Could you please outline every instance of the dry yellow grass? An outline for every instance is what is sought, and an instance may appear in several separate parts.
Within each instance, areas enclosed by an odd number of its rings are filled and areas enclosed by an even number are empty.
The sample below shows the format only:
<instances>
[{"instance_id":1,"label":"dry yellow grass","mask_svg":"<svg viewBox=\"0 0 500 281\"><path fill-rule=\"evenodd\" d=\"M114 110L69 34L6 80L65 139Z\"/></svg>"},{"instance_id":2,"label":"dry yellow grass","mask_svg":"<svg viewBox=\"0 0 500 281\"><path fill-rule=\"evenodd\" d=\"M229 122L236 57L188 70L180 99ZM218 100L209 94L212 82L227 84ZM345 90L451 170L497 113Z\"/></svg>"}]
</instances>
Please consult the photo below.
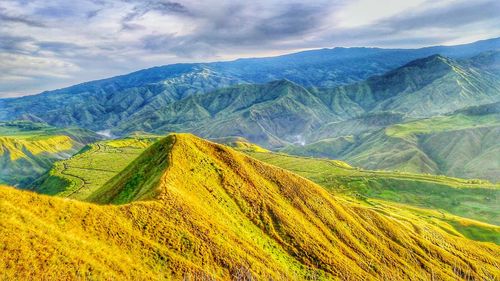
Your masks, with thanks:
<instances>
[{"instance_id":1,"label":"dry yellow grass","mask_svg":"<svg viewBox=\"0 0 500 281\"><path fill-rule=\"evenodd\" d=\"M100 203L124 203L119 205L100 205L38 195L5 187L0 189L0 277L8 279L28 279L155 280L190 278L196 280L244 279L250 275L261 280L322 280L499 280L500 247L491 243L475 242L450 233L415 216L405 216L403 212L384 212L332 195L319 186L301 177L258 161L224 146L208 142L190 135L176 134L168 137L151 146L125 170L101 188L92 199Z\"/></svg>"},{"instance_id":2,"label":"dry yellow grass","mask_svg":"<svg viewBox=\"0 0 500 281\"><path fill-rule=\"evenodd\" d=\"M25 154L28 153L35 155L42 153L56 153L71 150L73 147L75 142L68 136L60 135L55 136L47 136L36 138L26 138L26 139L11 137L0 137L0 156L6 153L9 153L10 159L14 161L19 159L29 157Z\"/></svg>"}]
</instances>

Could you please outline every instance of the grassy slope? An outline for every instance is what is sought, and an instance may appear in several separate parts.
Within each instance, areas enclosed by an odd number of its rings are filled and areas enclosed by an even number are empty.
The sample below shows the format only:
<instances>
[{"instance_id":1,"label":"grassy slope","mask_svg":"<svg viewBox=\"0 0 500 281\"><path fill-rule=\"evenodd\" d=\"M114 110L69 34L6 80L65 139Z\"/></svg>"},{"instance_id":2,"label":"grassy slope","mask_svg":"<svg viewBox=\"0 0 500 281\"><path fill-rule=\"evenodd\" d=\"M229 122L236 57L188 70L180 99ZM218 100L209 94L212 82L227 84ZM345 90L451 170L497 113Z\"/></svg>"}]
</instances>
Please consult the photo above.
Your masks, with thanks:
<instances>
[{"instance_id":1,"label":"grassy slope","mask_svg":"<svg viewBox=\"0 0 500 281\"><path fill-rule=\"evenodd\" d=\"M466 226L476 226L483 230L482 234L478 232L467 235L472 239L485 240L484 234L488 240L500 244L500 208L498 202L500 195L500 186L487 183L471 183L475 181L436 176L417 174L377 171L368 171L351 168L341 161L293 156L283 154L251 152L251 156L267 163L286 169L303 176L323 186L336 193L346 194L365 200L369 203L377 199L417 207L412 209L425 208L429 210L441 210L437 213L431 213L430 216L440 219L449 218L461 233L467 234ZM473 223L457 216L485 222L496 226L482 224L477 222ZM463 223L462 228L458 225Z\"/></svg>"},{"instance_id":2,"label":"grassy slope","mask_svg":"<svg viewBox=\"0 0 500 281\"><path fill-rule=\"evenodd\" d=\"M475 181L408 173L365 171L353 168L343 161L295 157L278 154L264 153L268 151L241 138L222 138L214 141L230 145L240 151L251 153L254 157L298 173L332 190L350 195L381 199L433 209L439 209L446 212L499 225L500 212L497 207L498 197L498 192L492 189L490 184ZM67 160L57 162L51 171L50 176L37 186L37 191L41 193L85 200L97 189L121 171L143 151L143 147L151 144L155 137L147 138L136 137L130 139L107 141L91 145L88 150L80 153ZM147 176L135 174L136 182ZM488 241L500 242L497 235ZM466 233L466 229L472 227L469 222L467 227L463 227L462 233ZM124 177L120 175L114 179L122 182ZM481 234L470 237L476 239L482 239ZM128 200L127 196L135 196L128 194L122 200ZM447 201L441 198L446 195ZM132 185L130 190L135 190ZM492 232L487 228L487 232Z\"/></svg>"},{"instance_id":3,"label":"grassy slope","mask_svg":"<svg viewBox=\"0 0 500 281\"><path fill-rule=\"evenodd\" d=\"M98 142L89 145L79 153L68 159L56 162L48 174L40 180L34 184L35 190L40 193L84 200L96 189L100 187L122 170L139 155L143 152L145 148L152 144L159 137L143 137L137 136L131 138Z\"/></svg>"},{"instance_id":4,"label":"grassy slope","mask_svg":"<svg viewBox=\"0 0 500 281\"><path fill-rule=\"evenodd\" d=\"M318 128L326 120L334 120L338 119L335 113L331 112L321 101L305 88L286 80L280 80L264 84L242 85L221 89L211 93L194 95L182 100L167 105L159 109L155 108L154 112L146 112L134 116L131 121L123 124L118 130L126 132L132 130L148 130L158 132L193 132L198 135L210 138L218 138L232 136L240 136L272 148L297 141L297 136Z\"/></svg>"},{"instance_id":5,"label":"grassy slope","mask_svg":"<svg viewBox=\"0 0 500 281\"><path fill-rule=\"evenodd\" d=\"M14 184L24 188L31 182L49 169L53 162L59 159L66 158L80 149L87 143L98 140L99 136L89 131L76 128L61 129L38 123L34 123L26 121L18 121L14 122L0 122L0 183Z\"/></svg>"},{"instance_id":6,"label":"grassy slope","mask_svg":"<svg viewBox=\"0 0 500 281\"><path fill-rule=\"evenodd\" d=\"M399 170L409 172L444 174L457 177L476 178L482 178L494 181L500 180L500 147L497 140L500 133L500 114L493 111L486 114L469 114L459 113L398 124L371 133L352 136L338 137L319 141L303 146L291 146L281 150L287 153L299 155L308 155L342 159L354 165L369 169ZM488 105L476 108L487 109Z\"/></svg>"},{"instance_id":7,"label":"grassy slope","mask_svg":"<svg viewBox=\"0 0 500 281\"><path fill-rule=\"evenodd\" d=\"M459 114L451 116L438 117L389 127L383 132L362 139L359 146L347 151L344 156L346 160L353 164L369 168L389 169L413 172L440 173L455 176L473 178L483 178L495 181L500 180L498 170L500 166L500 147L497 140L500 133L500 114L494 114L483 116L467 116Z\"/></svg>"},{"instance_id":8,"label":"grassy slope","mask_svg":"<svg viewBox=\"0 0 500 281\"><path fill-rule=\"evenodd\" d=\"M460 114L453 114L455 115L442 116L420 120L412 122L399 124L391 126L386 129L386 135L393 137L410 137L416 134L427 134L446 131L456 131L457 128L466 129L482 127L499 126L500 124L500 117L496 114L489 114L476 116L472 115L472 116Z\"/></svg>"},{"instance_id":9,"label":"grassy slope","mask_svg":"<svg viewBox=\"0 0 500 281\"><path fill-rule=\"evenodd\" d=\"M151 165L147 159L166 163L151 174L161 173L156 184L144 181L134 184L140 195L120 202L138 199L151 199L144 201L135 201L119 206L102 206L43 196L2 187L0 199L0 244L4 248L0 253L0 270L6 278L74 278L84 276L96 279L153 279L189 277L227 279L251 275L260 279L369 279L426 279L452 280L472 278L500 278L496 265L499 260L499 247L493 244L470 241L415 216L377 207L370 207L332 195L319 186L303 178L255 160L224 146L216 145L188 135L175 135L161 140L149 148L124 171L124 176L145 170L143 164ZM100 193L108 195L105 201L114 201L121 198L135 177L126 178L106 187Z\"/></svg>"}]
</instances>

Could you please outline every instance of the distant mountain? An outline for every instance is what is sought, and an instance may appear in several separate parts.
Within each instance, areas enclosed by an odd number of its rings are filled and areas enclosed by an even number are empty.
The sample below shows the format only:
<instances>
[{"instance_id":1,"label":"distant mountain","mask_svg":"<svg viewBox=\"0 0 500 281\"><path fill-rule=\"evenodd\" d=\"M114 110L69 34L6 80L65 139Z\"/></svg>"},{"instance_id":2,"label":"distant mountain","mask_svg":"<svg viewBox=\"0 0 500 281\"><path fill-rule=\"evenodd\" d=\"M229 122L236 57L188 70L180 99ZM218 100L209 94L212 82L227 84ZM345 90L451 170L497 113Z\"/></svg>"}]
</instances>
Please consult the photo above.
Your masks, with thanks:
<instances>
[{"instance_id":1,"label":"distant mountain","mask_svg":"<svg viewBox=\"0 0 500 281\"><path fill-rule=\"evenodd\" d=\"M157 132L192 132L204 137L215 138L230 136L242 136L251 141L270 147L282 146L288 143L300 142L302 133L313 131L321 126L325 120L339 120L339 116L329 110L319 99L304 88L287 80L281 80L263 84L242 85L221 89L211 93L201 95L194 95L180 101L170 104L165 107L135 115L131 120L118 128L118 132L128 132L138 130Z\"/></svg>"},{"instance_id":2,"label":"distant mountain","mask_svg":"<svg viewBox=\"0 0 500 281\"><path fill-rule=\"evenodd\" d=\"M440 116L392 125L367 133L347 132L341 137L322 140L302 146L292 146L285 148L285 152L301 155L311 155L343 159L354 165L370 169L397 170L424 173L443 174L460 177L473 178L483 178L496 182L500 181L500 144L498 140L500 136L500 102L466 108L444 116Z\"/></svg>"},{"instance_id":3,"label":"distant mountain","mask_svg":"<svg viewBox=\"0 0 500 281\"><path fill-rule=\"evenodd\" d=\"M468 64L472 66L494 74L500 75L500 51L498 48L495 50L487 51L480 53L477 55L467 60L465 60Z\"/></svg>"},{"instance_id":4,"label":"distant mountain","mask_svg":"<svg viewBox=\"0 0 500 281\"><path fill-rule=\"evenodd\" d=\"M86 83L63 89L43 93L39 95L10 99L0 99L0 120L8 120L18 118L35 117L53 125L62 126L70 126L75 125L97 131L110 129L127 120L132 114L161 107L195 93L201 93L244 82L238 79L225 77L202 65L187 64L183 65L173 65L140 71L131 74L98 81Z\"/></svg>"},{"instance_id":5,"label":"distant mountain","mask_svg":"<svg viewBox=\"0 0 500 281\"><path fill-rule=\"evenodd\" d=\"M73 128L62 129L52 127L42 123L34 123L26 121L17 121L15 122L0 122L0 183L14 185L21 188L25 188L33 181L48 170L56 160L68 158L82 148L85 144L97 141L103 137L85 129Z\"/></svg>"},{"instance_id":6,"label":"distant mountain","mask_svg":"<svg viewBox=\"0 0 500 281\"><path fill-rule=\"evenodd\" d=\"M0 99L0 120L11 120L30 116L58 126L74 125L98 131L113 128L121 124L133 121L131 116L156 110L193 94L210 92L216 89L243 83L263 83L275 80L287 79L305 87L334 87L360 81L374 75L378 75L405 64L415 59L429 56L437 53L455 58L462 58L475 56L484 51L499 49L500 43L499 38L456 46L444 46L415 49L344 48L322 49L269 58L244 59L228 62L189 64L178 64L152 68L117 77L85 83L67 88L43 93L39 95L12 99Z\"/></svg>"},{"instance_id":7,"label":"distant mountain","mask_svg":"<svg viewBox=\"0 0 500 281\"><path fill-rule=\"evenodd\" d=\"M320 140L369 132L411 119L422 118L449 113L464 107L500 101L500 77L467 64L437 55L416 60L383 75L372 77L362 82L325 90L307 89L288 80L280 80L262 84L240 85L222 89L206 94L197 94L164 106L134 114L128 121L115 128L117 135L138 130L160 133L169 132L191 132L204 137L213 138L232 136L242 136L253 142L269 147L281 147L290 144L308 143Z\"/></svg>"},{"instance_id":8,"label":"distant mountain","mask_svg":"<svg viewBox=\"0 0 500 281\"><path fill-rule=\"evenodd\" d=\"M119 204L113 207L56 198L0 187L1 214L7 218L0 220L0 270L6 279L28 279L32 278L71 279L75 276L90 276L95 279L163 280L167 279L268 280L288 280L381 279L388 278L400 280L413 279L465 280L499 277L496 262L499 258L499 246L493 243L482 243L465 238L446 223L435 220L431 221L399 208L380 203L374 206L340 195L334 196L322 187L283 169L263 163L228 147L183 134L169 135L152 145L122 171L89 197L90 202ZM12 267L11 260L18 262Z\"/></svg>"},{"instance_id":9,"label":"distant mountain","mask_svg":"<svg viewBox=\"0 0 500 281\"><path fill-rule=\"evenodd\" d=\"M383 75L370 77L365 81L345 86L338 87L322 93L319 97L331 106L332 110L336 110L339 106L337 101L340 97L344 100L343 104L356 104L366 112L394 112L402 114L407 118L422 118L451 112L464 107L500 101L500 76L484 71L479 68L468 65L467 62L456 61L439 55L432 56L416 60ZM344 111L346 106L340 106Z\"/></svg>"}]
</instances>

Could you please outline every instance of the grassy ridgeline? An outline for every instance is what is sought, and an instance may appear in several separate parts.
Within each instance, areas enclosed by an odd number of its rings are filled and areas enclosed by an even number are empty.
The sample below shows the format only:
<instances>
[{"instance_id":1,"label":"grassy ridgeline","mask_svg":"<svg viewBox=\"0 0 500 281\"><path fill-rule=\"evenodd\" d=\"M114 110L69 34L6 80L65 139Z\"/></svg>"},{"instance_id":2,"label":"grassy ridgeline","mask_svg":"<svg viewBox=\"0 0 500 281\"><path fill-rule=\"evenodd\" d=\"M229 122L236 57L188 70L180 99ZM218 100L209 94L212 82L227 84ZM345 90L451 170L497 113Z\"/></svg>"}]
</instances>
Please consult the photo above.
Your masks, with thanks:
<instances>
[{"instance_id":1,"label":"grassy ridgeline","mask_svg":"<svg viewBox=\"0 0 500 281\"><path fill-rule=\"evenodd\" d=\"M218 145L187 135L175 135L164 139L151 146L122 173L124 179L106 185L98 192L107 196L104 201L127 203L119 206L97 205L34 194L4 187L0 188L0 239L4 249L0 253L0 270L6 279L48 279L52 278L135 279L148 280L213 277L223 280L251 275L255 278L296 280L313 279L428 279L451 280L464 279L499 278L496 264L500 258L498 245L471 241L409 213L402 209L382 209L368 206L347 198L333 196L322 187L282 169L265 164L224 146ZM141 174L148 159L167 163L154 171L146 170L159 178L153 183L126 175ZM130 192L130 187L137 191L135 197L122 197Z\"/></svg>"},{"instance_id":2,"label":"grassy ridgeline","mask_svg":"<svg viewBox=\"0 0 500 281\"><path fill-rule=\"evenodd\" d=\"M399 208L406 208L417 214L451 224L458 231L467 237L482 241L489 241L500 244L500 208L498 202L500 195L500 187L484 181L467 180L440 176L395 172L377 171L369 171L353 168L341 161L288 155L275 153L247 152L250 156L265 162L288 170L303 176L327 188L335 194L343 194L355 197L364 201L371 205L378 205L383 200L382 205L397 203Z\"/></svg>"},{"instance_id":3,"label":"grassy ridgeline","mask_svg":"<svg viewBox=\"0 0 500 281\"><path fill-rule=\"evenodd\" d=\"M500 209L497 201L500 196L500 186L484 181L469 180L439 176L398 172L378 171L368 171L337 164L342 162L325 159L294 156L276 153L270 153L250 152L249 155L264 162L281 167L303 176L333 191L365 198L375 198L433 209L441 209L457 215L499 225Z\"/></svg>"},{"instance_id":4,"label":"grassy ridgeline","mask_svg":"<svg viewBox=\"0 0 500 281\"><path fill-rule=\"evenodd\" d=\"M299 174L323 186L337 194L341 193L361 199L373 205L376 199L385 200L383 206L393 202L415 213L438 219L467 237L477 240L494 242L500 244L500 229L493 225L499 225L500 211L497 204L500 191L497 186L484 182L437 176L396 172L368 171L354 168L341 161L301 157L272 153L242 138L223 138L215 141L227 144L256 158ZM143 169L142 173L136 173L133 162L147 146L154 142L157 137L138 137L120 140L104 141L88 146L88 149L69 159L57 162L49 174L36 188L37 192L88 201L93 197L108 202L125 202L137 196L139 190L134 187L149 177L151 186L156 184L158 179L148 174L149 170L156 175L155 166ZM108 199L110 196L95 195L95 191L105 184L109 186L124 181L126 178L129 182L128 191L122 193L119 198ZM141 166L146 167L152 162L157 152L152 151L149 158L144 158ZM114 193L109 191L103 192L109 194ZM441 210L433 213L432 210ZM134 177L134 181L129 180Z\"/></svg>"}]
</instances>

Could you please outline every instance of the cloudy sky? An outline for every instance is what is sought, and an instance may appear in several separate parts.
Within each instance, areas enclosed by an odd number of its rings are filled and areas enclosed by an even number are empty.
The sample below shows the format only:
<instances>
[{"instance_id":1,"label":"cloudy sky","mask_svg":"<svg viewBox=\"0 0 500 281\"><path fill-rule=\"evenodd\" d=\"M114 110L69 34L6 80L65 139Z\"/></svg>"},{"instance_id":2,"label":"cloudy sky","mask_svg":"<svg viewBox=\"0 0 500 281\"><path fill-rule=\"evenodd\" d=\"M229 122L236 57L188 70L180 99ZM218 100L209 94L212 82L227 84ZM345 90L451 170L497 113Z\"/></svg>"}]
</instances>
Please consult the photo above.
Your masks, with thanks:
<instances>
[{"instance_id":1,"label":"cloudy sky","mask_svg":"<svg viewBox=\"0 0 500 281\"><path fill-rule=\"evenodd\" d=\"M226 60L242 57L268 56L314 48L342 46L414 47L442 44L458 44L500 36L500 0L361 0L299 1L267 0L240 1L232 0L185 1L145 0L0 0L0 98L32 94L81 82L121 74L148 67L178 62Z\"/></svg>"}]
</instances>

